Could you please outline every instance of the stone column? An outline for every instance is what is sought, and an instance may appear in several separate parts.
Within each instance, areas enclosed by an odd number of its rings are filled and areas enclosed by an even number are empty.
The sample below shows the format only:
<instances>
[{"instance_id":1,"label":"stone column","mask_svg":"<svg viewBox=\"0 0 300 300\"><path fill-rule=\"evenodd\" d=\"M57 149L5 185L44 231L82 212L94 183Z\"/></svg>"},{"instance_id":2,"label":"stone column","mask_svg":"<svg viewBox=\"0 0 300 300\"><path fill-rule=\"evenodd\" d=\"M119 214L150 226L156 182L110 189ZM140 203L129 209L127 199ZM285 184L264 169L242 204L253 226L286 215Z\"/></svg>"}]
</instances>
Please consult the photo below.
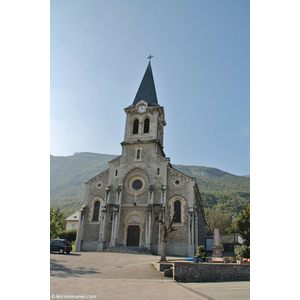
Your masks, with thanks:
<instances>
[{"instance_id":1,"label":"stone column","mask_svg":"<svg viewBox=\"0 0 300 300\"><path fill-rule=\"evenodd\" d=\"M150 250L151 241L152 227L152 209L153 203L154 185L152 184L150 184L148 196L148 204L146 212L145 237L145 247L149 249Z\"/></svg>"},{"instance_id":2,"label":"stone column","mask_svg":"<svg viewBox=\"0 0 300 300\"><path fill-rule=\"evenodd\" d=\"M82 234L84 222L84 217L86 209L86 204L83 204L81 208L79 218L79 225L76 238L75 245L75 251L80 251L81 249L81 244Z\"/></svg>"},{"instance_id":3,"label":"stone column","mask_svg":"<svg viewBox=\"0 0 300 300\"><path fill-rule=\"evenodd\" d=\"M101 220L100 225L99 238L97 248L97 252L99 252L103 251L104 244L105 240L106 223L107 211L107 207L105 204L101 210Z\"/></svg>"},{"instance_id":4,"label":"stone column","mask_svg":"<svg viewBox=\"0 0 300 300\"><path fill-rule=\"evenodd\" d=\"M111 236L110 247L115 247L118 234L119 216L119 206L116 204L113 209L113 216L112 227Z\"/></svg>"},{"instance_id":5,"label":"stone column","mask_svg":"<svg viewBox=\"0 0 300 300\"><path fill-rule=\"evenodd\" d=\"M151 244L152 226L152 217L153 213L152 210L153 206L152 204L148 204L146 212L146 224L145 241L145 247L150 250L151 250Z\"/></svg>"},{"instance_id":6,"label":"stone column","mask_svg":"<svg viewBox=\"0 0 300 300\"><path fill-rule=\"evenodd\" d=\"M122 185L119 185L117 189L117 195L116 204L114 207L113 212L116 212L115 227L114 240L115 238L114 245L114 246L118 243L119 235L120 218L121 214L121 210L122 192Z\"/></svg>"},{"instance_id":7,"label":"stone column","mask_svg":"<svg viewBox=\"0 0 300 300\"><path fill-rule=\"evenodd\" d=\"M194 209L193 207L189 207L189 237L188 254L189 256L193 256L195 255L194 251L195 253L194 230Z\"/></svg>"},{"instance_id":8,"label":"stone column","mask_svg":"<svg viewBox=\"0 0 300 300\"><path fill-rule=\"evenodd\" d=\"M151 212L147 212L146 218L146 222L145 226L146 224L145 237L145 247L150 250L150 245L151 229Z\"/></svg>"},{"instance_id":9,"label":"stone column","mask_svg":"<svg viewBox=\"0 0 300 300\"><path fill-rule=\"evenodd\" d=\"M199 245L199 220L198 218L199 212L196 208L195 211L195 219L194 217L195 221L195 247L196 249Z\"/></svg>"},{"instance_id":10,"label":"stone column","mask_svg":"<svg viewBox=\"0 0 300 300\"><path fill-rule=\"evenodd\" d=\"M153 204L153 196L154 192L153 194L154 189L154 185L152 184L151 183L149 187L148 198L148 204Z\"/></svg>"},{"instance_id":11,"label":"stone column","mask_svg":"<svg viewBox=\"0 0 300 300\"><path fill-rule=\"evenodd\" d=\"M108 204L109 203L110 195L110 190L111 186L109 185L108 185L105 190L105 204Z\"/></svg>"},{"instance_id":12,"label":"stone column","mask_svg":"<svg viewBox=\"0 0 300 300\"><path fill-rule=\"evenodd\" d=\"M166 203L166 185L162 185L161 188L161 205L162 203L165 207Z\"/></svg>"},{"instance_id":13,"label":"stone column","mask_svg":"<svg viewBox=\"0 0 300 300\"><path fill-rule=\"evenodd\" d=\"M106 222L107 216L107 211L109 199L110 191L110 186L108 185L105 190L105 203L101 209L101 218L99 234L99 238L97 248L97 252L99 252L103 251L106 235L106 226L107 220Z\"/></svg>"}]
</instances>

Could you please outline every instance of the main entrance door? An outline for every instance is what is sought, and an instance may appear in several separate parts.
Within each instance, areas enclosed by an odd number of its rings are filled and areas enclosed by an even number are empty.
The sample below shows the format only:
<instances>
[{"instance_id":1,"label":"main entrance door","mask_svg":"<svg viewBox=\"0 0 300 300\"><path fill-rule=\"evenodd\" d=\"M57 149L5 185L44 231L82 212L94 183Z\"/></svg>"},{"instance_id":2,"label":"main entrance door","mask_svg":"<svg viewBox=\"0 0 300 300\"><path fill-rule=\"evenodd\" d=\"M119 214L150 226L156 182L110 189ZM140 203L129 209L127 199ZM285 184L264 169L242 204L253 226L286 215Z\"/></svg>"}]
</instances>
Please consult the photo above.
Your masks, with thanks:
<instances>
[{"instance_id":1,"label":"main entrance door","mask_svg":"<svg viewBox=\"0 0 300 300\"><path fill-rule=\"evenodd\" d=\"M127 246L134 246L138 247L139 245L140 231L140 227L138 226L130 226L128 227L127 238Z\"/></svg>"}]
</instances>

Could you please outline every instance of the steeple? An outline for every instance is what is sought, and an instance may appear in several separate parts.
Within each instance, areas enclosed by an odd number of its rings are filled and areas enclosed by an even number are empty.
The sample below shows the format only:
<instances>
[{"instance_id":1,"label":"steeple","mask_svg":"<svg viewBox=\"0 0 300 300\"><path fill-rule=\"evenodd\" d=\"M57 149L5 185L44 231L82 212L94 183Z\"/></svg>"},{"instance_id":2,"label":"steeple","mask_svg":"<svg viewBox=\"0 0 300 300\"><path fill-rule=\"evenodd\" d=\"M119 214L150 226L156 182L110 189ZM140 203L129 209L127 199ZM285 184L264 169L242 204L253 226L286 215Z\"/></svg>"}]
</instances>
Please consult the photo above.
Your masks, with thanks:
<instances>
[{"instance_id":1,"label":"steeple","mask_svg":"<svg viewBox=\"0 0 300 300\"><path fill-rule=\"evenodd\" d=\"M139 101L143 100L147 102L149 106L153 106L158 105L155 87L150 60L149 62L143 78L139 87L138 91L132 104L132 106L135 106Z\"/></svg>"},{"instance_id":2,"label":"steeple","mask_svg":"<svg viewBox=\"0 0 300 300\"><path fill-rule=\"evenodd\" d=\"M149 62L146 70L136 95L132 104L124 110L126 114L126 120L124 140L122 143L123 148L125 152L133 147L137 151L142 151L143 145L147 144L151 144L154 148L156 152L165 157L163 150L163 133L166 123L165 119L164 108L158 104L150 60L153 56L148 56ZM139 153L138 157L140 157Z\"/></svg>"}]
</instances>

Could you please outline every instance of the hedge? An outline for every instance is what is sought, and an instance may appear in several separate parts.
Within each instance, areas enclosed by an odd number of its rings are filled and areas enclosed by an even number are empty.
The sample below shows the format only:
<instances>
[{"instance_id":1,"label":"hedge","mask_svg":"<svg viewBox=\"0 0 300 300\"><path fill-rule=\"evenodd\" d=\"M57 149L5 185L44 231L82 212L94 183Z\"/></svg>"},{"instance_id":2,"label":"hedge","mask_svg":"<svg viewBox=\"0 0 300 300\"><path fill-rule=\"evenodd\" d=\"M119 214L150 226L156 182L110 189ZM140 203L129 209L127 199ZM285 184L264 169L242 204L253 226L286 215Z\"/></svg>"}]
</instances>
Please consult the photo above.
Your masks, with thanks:
<instances>
[{"instance_id":1,"label":"hedge","mask_svg":"<svg viewBox=\"0 0 300 300\"><path fill-rule=\"evenodd\" d=\"M75 229L71 230L63 230L59 232L58 233L58 237L61 239L65 239L71 242L76 240L77 230Z\"/></svg>"}]
</instances>

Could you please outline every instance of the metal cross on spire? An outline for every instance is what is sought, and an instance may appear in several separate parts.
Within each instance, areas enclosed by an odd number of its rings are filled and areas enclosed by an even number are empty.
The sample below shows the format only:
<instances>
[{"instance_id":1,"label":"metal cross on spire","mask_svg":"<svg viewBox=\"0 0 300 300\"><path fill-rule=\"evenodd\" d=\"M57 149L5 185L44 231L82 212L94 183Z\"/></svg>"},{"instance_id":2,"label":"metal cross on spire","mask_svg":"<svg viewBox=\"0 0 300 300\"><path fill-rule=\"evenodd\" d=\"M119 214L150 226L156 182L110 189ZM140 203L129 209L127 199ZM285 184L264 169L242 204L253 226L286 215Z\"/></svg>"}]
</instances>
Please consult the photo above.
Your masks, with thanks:
<instances>
[{"instance_id":1,"label":"metal cross on spire","mask_svg":"<svg viewBox=\"0 0 300 300\"><path fill-rule=\"evenodd\" d=\"M153 58L153 56L151 54L146 58L149 59L149 64L151 62L151 58Z\"/></svg>"}]
</instances>

